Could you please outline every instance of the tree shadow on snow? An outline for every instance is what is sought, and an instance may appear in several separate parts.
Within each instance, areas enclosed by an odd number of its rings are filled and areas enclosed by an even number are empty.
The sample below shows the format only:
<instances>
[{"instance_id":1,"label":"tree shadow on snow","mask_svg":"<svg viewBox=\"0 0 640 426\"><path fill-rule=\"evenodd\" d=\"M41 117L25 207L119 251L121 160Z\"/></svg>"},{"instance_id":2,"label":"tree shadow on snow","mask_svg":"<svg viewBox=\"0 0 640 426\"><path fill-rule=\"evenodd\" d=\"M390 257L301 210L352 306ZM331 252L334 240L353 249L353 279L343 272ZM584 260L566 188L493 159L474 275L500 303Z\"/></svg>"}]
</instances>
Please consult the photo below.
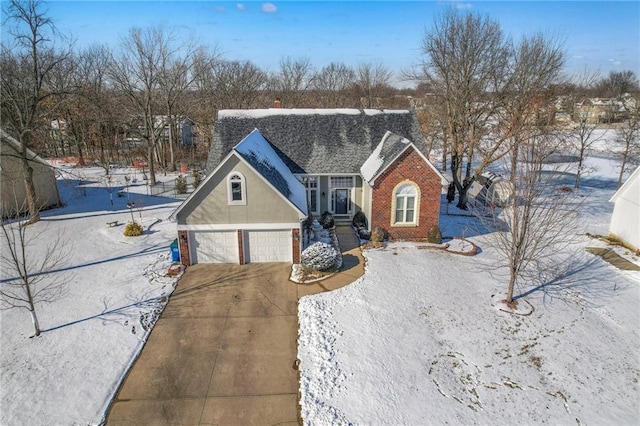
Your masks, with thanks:
<instances>
[{"instance_id":1,"label":"tree shadow on snow","mask_svg":"<svg viewBox=\"0 0 640 426\"><path fill-rule=\"evenodd\" d=\"M582 306L597 306L607 299L619 296L617 292L628 287L629 283L618 270L598 257L585 252L570 257L568 261L552 269L546 268L541 268L534 280L537 284L513 298L518 299L535 295L541 298L544 305L551 305L556 299L567 302L571 301Z\"/></svg>"}]
</instances>

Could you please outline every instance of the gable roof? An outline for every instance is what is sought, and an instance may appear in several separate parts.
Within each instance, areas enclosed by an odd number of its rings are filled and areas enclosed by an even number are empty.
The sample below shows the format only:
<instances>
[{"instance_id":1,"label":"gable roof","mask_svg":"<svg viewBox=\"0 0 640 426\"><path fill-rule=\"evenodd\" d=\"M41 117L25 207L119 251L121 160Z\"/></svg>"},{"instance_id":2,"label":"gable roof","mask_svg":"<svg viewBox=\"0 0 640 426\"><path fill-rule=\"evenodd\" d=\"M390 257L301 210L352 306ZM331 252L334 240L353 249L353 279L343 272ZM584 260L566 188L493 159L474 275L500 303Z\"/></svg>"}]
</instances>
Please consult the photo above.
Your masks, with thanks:
<instances>
[{"instance_id":1,"label":"gable roof","mask_svg":"<svg viewBox=\"0 0 640 426\"><path fill-rule=\"evenodd\" d=\"M276 108L252 110L219 110L214 129L214 135L207 163L207 170L213 170L245 135L256 129L270 141L277 153L294 174L334 174L343 173L358 174L361 166L369 157L387 131L389 131L413 141L419 152L424 150L424 141L414 114L410 110L336 109L287 109Z\"/></svg>"},{"instance_id":2,"label":"gable roof","mask_svg":"<svg viewBox=\"0 0 640 426\"><path fill-rule=\"evenodd\" d=\"M5 142L9 144L16 152L20 153L22 148L23 144L3 129L0 128L0 139ZM47 166L47 167L51 168L51 164L33 151L27 147L26 149L27 157L28 161L35 161Z\"/></svg>"},{"instance_id":3,"label":"gable roof","mask_svg":"<svg viewBox=\"0 0 640 426\"><path fill-rule=\"evenodd\" d=\"M306 216L307 212L306 188L291 172L276 152L273 147L262 135L258 130L254 129L237 144L205 179L174 211L169 217L170 220L175 220L179 214L203 188L207 187L207 182L212 179L218 169L231 157L235 155L246 164L279 193L294 207Z\"/></svg>"},{"instance_id":4,"label":"gable roof","mask_svg":"<svg viewBox=\"0 0 640 426\"><path fill-rule=\"evenodd\" d=\"M615 193L609 201L614 202L618 201L619 199L636 185L640 186L640 167L639 165L631 175ZM630 194L635 195L636 200L640 197L637 192L634 191Z\"/></svg>"},{"instance_id":5,"label":"gable roof","mask_svg":"<svg viewBox=\"0 0 640 426\"><path fill-rule=\"evenodd\" d=\"M406 138L388 131L385 134L380 142L370 156L364 163L360 169L363 179L373 186L375 179L381 174L404 153L407 149L412 148L419 154L430 167L440 178L443 185L449 182L416 147L411 141Z\"/></svg>"},{"instance_id":6,"label":"gable roof","mask_svg":"<svg viewBox=\"0 0 640 426\"><path fill-rule=\"evenodd\" d=\"M292 173L275 151L272 146L263 136L258 129L254 129L251 133L244 138L234 149L234 150L273 187L292 203L296 208L306 215L307 209L306 190L304 186Z\"/></svg>"}]
</instances>

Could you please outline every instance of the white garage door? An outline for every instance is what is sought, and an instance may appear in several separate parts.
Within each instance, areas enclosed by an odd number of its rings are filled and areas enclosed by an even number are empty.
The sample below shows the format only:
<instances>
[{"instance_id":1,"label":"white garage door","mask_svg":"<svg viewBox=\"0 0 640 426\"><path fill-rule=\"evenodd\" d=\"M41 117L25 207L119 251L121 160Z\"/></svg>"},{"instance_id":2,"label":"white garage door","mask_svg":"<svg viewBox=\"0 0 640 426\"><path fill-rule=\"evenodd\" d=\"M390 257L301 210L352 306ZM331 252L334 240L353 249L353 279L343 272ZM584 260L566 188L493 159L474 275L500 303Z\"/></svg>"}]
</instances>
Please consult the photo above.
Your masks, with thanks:
<instances>
[{"instance_id":1,"label":"white garage door","mask_svg":"<svg viewBox=\"0 0 640 426\"><path fill-rule=\"evenodd\" d=\"M192 253L195 253L195 259L194 263L239 263L238 244L236 231L205 231L197 232L193 231L191 234L190 243L192 246Z\"/></svg>"},{"instance_id":2,"label":"white garage door","mask_svg":"<svg viewBox=\"0 0 640 426\"><path fill-rule=\"evenodd\" d=\"M292 241L291 230L271 230L269 231L245 231L245 252L247 256L246 263L252 262L256 263L263 262L292 262Z\"/></svg>"}]
</instances>

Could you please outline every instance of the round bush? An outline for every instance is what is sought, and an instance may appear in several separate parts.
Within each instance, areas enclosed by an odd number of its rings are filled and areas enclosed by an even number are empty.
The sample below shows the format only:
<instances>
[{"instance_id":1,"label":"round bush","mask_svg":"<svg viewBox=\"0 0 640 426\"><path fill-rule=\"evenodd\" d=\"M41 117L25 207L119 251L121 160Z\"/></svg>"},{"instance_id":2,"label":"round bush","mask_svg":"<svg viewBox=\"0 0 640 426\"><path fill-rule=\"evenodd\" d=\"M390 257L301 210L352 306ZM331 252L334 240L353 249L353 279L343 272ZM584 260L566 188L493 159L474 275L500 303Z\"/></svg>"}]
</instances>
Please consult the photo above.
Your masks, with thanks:
<instances>
[{"instance_id":1,"label":"round bush","mask_svg":"<svg viewBox=\"0 0 640 426\"><path fill-rule=\"evenodd\" d=\"M301 264L307 268L319 271L327 271L337 267L338 258L339 254L335 248L328 244L323 242L316 242L303 251L301 255Z\"/></svg>"},{"instance_id":2,"label":"round bush","mask_svg":"<svg viewBox=\"0 0 640 426\"><path fill-rule=\"evenodd\" d=\"M434 225L429 229L428 234L428 238L427 238L429 243L440 244L442 241L442 234L438 226Z\"/></svg>"},{"instance_id":3,"label":"round bush","mask_svg":"<svg viewBox=\"0 0 640 426\"><path fill-rule=\"evenodd\" d=\"M125 236L139 236L143 234L143 230L142 225L134 221L135 222L130 222L126 225L124 233Z\"/></svg>"},{"instance_id":4,"label":"round bush","mask_svg":"<svg viewBox=\"0 0 640 426\"><path fill-rule=\"evenodd\" d=\"M329 229L333 227L334 227L335 223L333 216L327 211L325 211L321 216L319 220L318 221L325 229Z\"/></svg>"},{"instance_id":5,"label":"round bush","mask_svg":"<svg viewBox=\"0 0 640 426\"><path fill-rule=\"evenodd\" d=\"M375 227L371 233L371 238L369 239L373 242L383 242L386 238L387 237L386 233L383 229L379 227Z\"/></svg>"}]
</instances>

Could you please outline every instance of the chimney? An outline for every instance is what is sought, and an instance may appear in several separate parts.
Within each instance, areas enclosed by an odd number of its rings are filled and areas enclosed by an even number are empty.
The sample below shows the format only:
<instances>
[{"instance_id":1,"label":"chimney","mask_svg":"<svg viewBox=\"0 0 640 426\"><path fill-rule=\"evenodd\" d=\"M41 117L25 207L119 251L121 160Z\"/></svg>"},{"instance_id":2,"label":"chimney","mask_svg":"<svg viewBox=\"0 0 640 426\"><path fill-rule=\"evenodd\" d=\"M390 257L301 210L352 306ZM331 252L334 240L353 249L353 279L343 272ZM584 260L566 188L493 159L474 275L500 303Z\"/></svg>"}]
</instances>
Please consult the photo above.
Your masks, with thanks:
<instances>
[{"instance_id":1,"label":"chimney","mask_svg":"<svg viewBox=\"0 0 640 426\"><path fill-rule=\"evenodd\" d=\"M273 103L273 108L282 108L282 104L280 98L276 98Z\"/></svg>"}]
</instances>

